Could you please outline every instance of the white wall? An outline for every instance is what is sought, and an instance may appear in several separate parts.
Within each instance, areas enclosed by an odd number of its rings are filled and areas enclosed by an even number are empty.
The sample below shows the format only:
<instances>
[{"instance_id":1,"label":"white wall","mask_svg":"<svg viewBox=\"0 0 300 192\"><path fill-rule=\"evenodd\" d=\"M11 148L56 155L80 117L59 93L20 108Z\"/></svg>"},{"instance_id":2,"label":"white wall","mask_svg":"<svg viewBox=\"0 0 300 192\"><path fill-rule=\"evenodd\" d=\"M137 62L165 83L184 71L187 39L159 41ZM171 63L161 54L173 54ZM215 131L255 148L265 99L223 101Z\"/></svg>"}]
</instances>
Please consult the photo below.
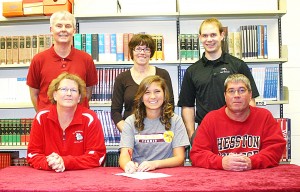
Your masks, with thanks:
<instances>
[{"instance_id":1,"label":"white wall","mask_svg":"<svg viewBox=\"0 0 300 192\"><path fill-rule=\"evenodd\" d=\"M288 62L283 64L283 84L289 87L289 104L284 105L284 117L291 118L292 120L292 159L291 163L295 164L300 165L300 149L299 151L300 143L300 107L299 103L300 93L300 88L299 84L300 80L300 69L299 56L300 52L299 50L300 40L299 36L300 26L299 22L300 12L299 8L300 6L300 1L291 0L287 0L287 14L282 17L282 24L283 44L288 45Z\"/></svg>"}]
</instances>

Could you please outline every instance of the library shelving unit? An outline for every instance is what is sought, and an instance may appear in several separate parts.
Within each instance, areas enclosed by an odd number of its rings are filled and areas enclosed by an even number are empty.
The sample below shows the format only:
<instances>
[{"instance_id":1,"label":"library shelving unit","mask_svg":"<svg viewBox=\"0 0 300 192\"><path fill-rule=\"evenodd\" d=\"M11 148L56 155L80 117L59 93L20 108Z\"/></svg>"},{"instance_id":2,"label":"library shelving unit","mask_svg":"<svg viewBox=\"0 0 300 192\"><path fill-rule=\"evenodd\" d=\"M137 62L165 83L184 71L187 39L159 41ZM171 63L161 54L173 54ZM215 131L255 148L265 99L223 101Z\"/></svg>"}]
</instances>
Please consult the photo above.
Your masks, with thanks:
<instances>
[{"instance_id":1,"label":"library shelving unit","mask_svg":"<svg viewBox=\"0 0 300 192\"><path fill-rule=\"evenodd\" d=\"M268 24L268 45L271 49L269 59L248 59L244 61L249 65L259 65L266 66L270 64L279 66L279 83L280 95L284 95L278 101L258 101L257 105L274 105L279 106L279 117L283 117L283 104L288 104L288 88L283 86L282 75L282 64L287 62L287 47L282 45L281 32L281 17L286 14L286 0L278 0L278 10L262 11L217 11L184 13L179 11L173 13L133 14L121 14L123 13L100 15L75 15L77 22L77 33L134 33L145 32L151 34L162 34L164 38L164 47L165 61L155 61L149 62L155 65L168 70L170 74L173 84L175 103L177 103L176 99L179 94L177 88L178 82L178 66L185 65L190 65L196 61L185 61L183 62L179 60L178 41L178 35L182 33L198 33L198 29L201 21L209 17L217 17L223 24L231 29L237 30L239 26L244 25ZM0 36L12 35L37 34L35 33L44 34L49 33L49 16L35 16L37 17L0 18ZM13 118L16 110L30 110L33 115L32 103L15 104L11 103L0 103L0 115L9 113L10 110ZM13 65L0 65L0 73L1 77L10 77L14 74L19 75L16 71L21 70L23 74L27 74L28 65L21 65L15 64ZM97 69L106 66L129 66L133 64L129 61L121 62L101 62L95 62ZM106 108L110 107L110 103L101 104L96 102L91 102L91 108ZM0 146L0 150L7 149L27 149L24 147Z\"/></svg>"}]
</instances>

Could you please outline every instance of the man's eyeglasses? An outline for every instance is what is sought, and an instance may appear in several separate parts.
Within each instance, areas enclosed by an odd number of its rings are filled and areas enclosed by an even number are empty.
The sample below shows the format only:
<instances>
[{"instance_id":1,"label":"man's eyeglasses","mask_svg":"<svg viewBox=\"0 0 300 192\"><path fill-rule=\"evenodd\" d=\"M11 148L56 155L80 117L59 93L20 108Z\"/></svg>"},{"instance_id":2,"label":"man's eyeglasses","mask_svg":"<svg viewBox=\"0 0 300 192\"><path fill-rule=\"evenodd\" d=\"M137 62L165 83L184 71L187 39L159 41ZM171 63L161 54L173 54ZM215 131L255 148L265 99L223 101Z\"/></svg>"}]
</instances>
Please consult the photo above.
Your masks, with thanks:
<instances>
[{"instance_id":1,"label":"man's eyeglasses","mask_svg":"<svg viewBox=\"0 0 300 192\"><path fill-rule=\"evenodd\" d=\"M225 92L228 94L232 96L236 94L234 93L238 92L239 95L241 95L245 94L248 89L244 88L240 88L236 90L234 89L229 89Z\"/></svg>"},{"instance_id":2,"label":"man's eyeglasses","mask_svg":"<svg viewBox=\"0 0 300 192\"><path fill-rule=\"evenodd\" d=\"M150 53L151 51L151 49L147 47L143 48L141 47L137 47L133 50L136 52L141 53L143 50L144 52L145 53Z\"/></svg>"},{"instance_id":3,"label":"man's eyeglasses","mask_svg":"<svg viewBox=\"0 0 300 192\"><path fill-rule=\"evenodd\" d=\"M60 91L63 93L67 93L69 91L73 94L74 92L74 94L78 93L78 90L77 90L73 88L69 88L64 87L56 89Z\"/></svg>"}]
</instances>

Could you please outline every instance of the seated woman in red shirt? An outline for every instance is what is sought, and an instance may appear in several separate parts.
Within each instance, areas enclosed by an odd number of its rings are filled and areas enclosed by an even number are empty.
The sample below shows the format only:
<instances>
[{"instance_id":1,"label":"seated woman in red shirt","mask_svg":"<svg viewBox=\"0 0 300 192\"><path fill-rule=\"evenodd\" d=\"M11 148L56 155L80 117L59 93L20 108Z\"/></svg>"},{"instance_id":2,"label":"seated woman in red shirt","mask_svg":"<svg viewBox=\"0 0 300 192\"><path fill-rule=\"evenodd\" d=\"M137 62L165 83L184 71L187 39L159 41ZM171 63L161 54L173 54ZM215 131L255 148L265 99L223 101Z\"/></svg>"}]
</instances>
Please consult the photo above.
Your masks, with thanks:
<instances>
[{"instance_id":1,"label":"seated woman in red shirt","mask_svg":"<svg viewBox=\"0 0 300 192\"><path fill-rule=\"evenodd\" d=\"M27 160L30 165L31 166L37 169L50 170L54 170L57 172L62 172L66 170L84 169L101 166L105 158L106 150L104 142L104 137L101 124L95 112L89 109L84 107L80 104L85 97L86 93L86 86L84 81L79 77L75 75L67 73L62 73L50 83L48 91L48 96L52 104L50 107L39 111L36 115L34 119L30 134L30 140L28 148Z\"/></svg>"}]
</instances>

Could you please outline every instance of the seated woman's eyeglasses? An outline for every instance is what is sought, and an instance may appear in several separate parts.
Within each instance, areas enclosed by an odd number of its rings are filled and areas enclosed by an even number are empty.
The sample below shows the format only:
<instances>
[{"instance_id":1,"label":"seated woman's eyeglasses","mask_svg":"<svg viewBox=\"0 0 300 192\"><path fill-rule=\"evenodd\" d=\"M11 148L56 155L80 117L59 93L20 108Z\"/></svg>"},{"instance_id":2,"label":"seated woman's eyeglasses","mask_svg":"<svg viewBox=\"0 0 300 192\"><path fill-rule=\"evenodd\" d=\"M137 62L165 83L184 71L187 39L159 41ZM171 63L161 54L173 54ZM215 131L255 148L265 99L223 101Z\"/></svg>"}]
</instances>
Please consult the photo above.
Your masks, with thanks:
<instances>
[{"instance_id":1,"label":"seated woman's eyeglasses","mask_svg":"<svg viewBox=\"0 0 300 192\"><path fill-rule=\"evenodd\" d=\"M78 90L77 90L73 88L69 88L64 87L56 89L59 90L63 93L67 93L69 91L72 93L78 93Z\"/></svg>"},{"instance_id":2,"label":"seated woman's eyeglasses","mask_svg":"<svg viewBox=\"0 0 300 192\"><path fill-rule=\"evenodd\" d=\"M234 93L238 92L239 95L241 95L245 94L248 89L244 88L240 88L236 90L234 89L229 89L225 92L232 96L236 94Z\"/></svg>"},{"instance_id":3,"label":"seated woman's eyeglasses","mask_svg":"<svg viewBox=\"0 0 300 192\"><path fill-rule=\"evenodd\" d=\"M150 53L151 51L151 49L147 47L143 48L141 47L137 47L133 50L136 52L140 53L140 52L144 51L144 53Z\"/></svg>"}]
</instances>

